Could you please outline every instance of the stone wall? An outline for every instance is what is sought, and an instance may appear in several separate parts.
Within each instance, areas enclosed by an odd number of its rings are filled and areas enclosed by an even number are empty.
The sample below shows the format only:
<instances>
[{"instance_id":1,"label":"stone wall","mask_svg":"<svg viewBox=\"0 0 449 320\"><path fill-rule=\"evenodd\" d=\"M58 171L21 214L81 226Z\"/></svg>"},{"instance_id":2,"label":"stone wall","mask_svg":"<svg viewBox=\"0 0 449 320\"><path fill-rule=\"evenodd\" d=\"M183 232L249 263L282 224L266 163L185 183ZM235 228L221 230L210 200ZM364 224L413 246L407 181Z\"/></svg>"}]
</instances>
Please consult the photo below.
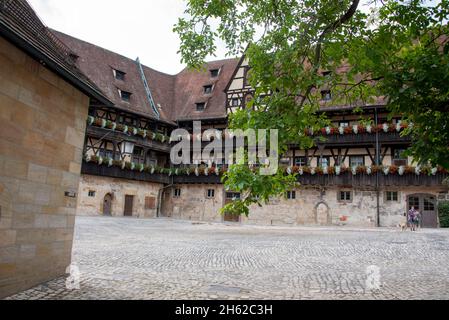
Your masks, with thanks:
<instances>
[{"instance_id":1,"label":"stone wall","mask_svg":"<svg viewBox=\"0 0 449 320\"><path fill-rule=\"evenodd\" d=\"M164 217L170 217L178 219L201 221L222 222L222 217L220 214L220 210L223 206L224 193L222 185L180 185L169 189L164 193L162 213ZM214 198L207 198L207 191L210 189L214 190ZM175 189L181 190L181 193L179 197L174 196Z\"/></svg>"},{"instance_id":2,"label":"stone wall","mask_svg":"<svg viewBox=\"0 0 449 320\"><path fill-rule=\"evenodd\" d=\"M245 224L282 226L289 225L333 225L359 227L375 227L377 223L377 192L371 189L335 188L310 188L304 187L296 190L296 199L289 199L281 198L271 200L269 204L260 207L255 205L250 208L250 217L241 217L241 222ZM225 193L222 185L180 185L170 189L164 194L162 211L164 216L187 220L219 222L224 221L219 209L224 205ZM385 227L395 227L406 219L404 215L407 211L407 197L416 194L429 194L441 199L447 197L447 189L443 187L439 188L413 187L399 188L392 187L379 192L380 226ZM398 201L387 201L386 191L398 191ZM349 191L351 195L351 201L340 201L338 196L341 191ZM206 198L207 189L215 188L215 199ZM174 192L176 188L181 190L181 197L174 197Z\"/></svg>"},{"instance_id":3,"label":"stone wall","mask_svg":"<svg viewBox=\"0 0 449 320\"><path fill-rule=\"evenodd\" d=\"M76 196L80 173L84 136L89 100L86 96L2 38L0 38L0 298L64 274L71 261L71 251L75 218L76 198L66 197L66 191Z\"/></svg>"},{"instance_id":4,"label":"stone wall","mask_svg":"<svg viewBox=\"0 0 449 320\"><path fill-rule=\"evenodd\" d=\"M85 215L96 216L104 214L104 200L106 195L110 195L112 199L112 216L124 216L125 200L125 195L133 196L133 205L132 216L142 218L152 218L156 217L157 211L157 202L159 190L164 186L161 184L104 177L82 175L81 178L78 191L79 194L77 206L77 215ZM152 198L154 205L146 208L146 198Z\"/></svg>"}]
</instances>

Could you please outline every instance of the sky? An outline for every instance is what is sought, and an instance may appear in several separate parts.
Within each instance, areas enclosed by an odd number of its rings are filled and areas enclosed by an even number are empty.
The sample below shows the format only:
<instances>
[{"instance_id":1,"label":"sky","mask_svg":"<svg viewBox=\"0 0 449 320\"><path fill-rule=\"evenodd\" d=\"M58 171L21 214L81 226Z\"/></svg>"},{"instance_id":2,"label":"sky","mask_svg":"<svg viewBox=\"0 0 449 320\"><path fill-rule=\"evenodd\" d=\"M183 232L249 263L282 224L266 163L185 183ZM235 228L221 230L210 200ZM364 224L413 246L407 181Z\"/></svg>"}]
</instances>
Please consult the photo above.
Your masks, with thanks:
<instances>
[{"instance_id":1,"label":"sky","mask_svg":"<svg viewBox=\"0 0 449 320\"><path fill-rule=\"evenodd\" d=\"M28 0L39 16L47 26L80 39L121 54L132 59L139 57L143 64L157 70L171 74L175 74L181 71L184 67L180 62L181 58L177 53L180 43L178 35L173 33L172 29L178 18L182 16L185 9L185 2L181 0L51 0ZM217 44L218 49L216 53L217 57L212 57L208 60L225 58L226 51L224 45Z\"/></svg>"}]
</instances>

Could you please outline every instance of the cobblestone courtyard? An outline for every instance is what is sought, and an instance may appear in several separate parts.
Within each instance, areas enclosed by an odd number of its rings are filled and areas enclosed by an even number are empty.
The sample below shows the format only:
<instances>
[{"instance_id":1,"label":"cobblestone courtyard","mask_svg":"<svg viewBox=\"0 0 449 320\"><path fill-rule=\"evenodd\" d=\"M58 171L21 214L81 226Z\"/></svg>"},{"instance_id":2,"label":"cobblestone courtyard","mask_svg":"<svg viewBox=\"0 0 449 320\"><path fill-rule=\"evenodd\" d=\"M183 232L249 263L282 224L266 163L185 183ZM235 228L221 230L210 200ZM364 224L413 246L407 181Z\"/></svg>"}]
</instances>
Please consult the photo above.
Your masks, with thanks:
<instances>
[{"instance_id":1,"label":"cobblestone courtyard","mask_svg":"<svg viewBox=\"0 0 449 320\"><path fill-rule=\"evenodd\" d=\"M98 218L78 217L73 254L73 263L79 267L81 273L80 290L67 290L64 277L11 297L15 299L354 299L449 299L449 232L445 230L425 230L415 233L387 229L375 230L356 230L333 228L288 228L211 224L194 224L187 222L164 220L141 220L118 218ZM376 288L376 278L369 266L377 266L380 270L380 286L378 290L370 290L367 281Z\"/></svg>"}]
</instances>

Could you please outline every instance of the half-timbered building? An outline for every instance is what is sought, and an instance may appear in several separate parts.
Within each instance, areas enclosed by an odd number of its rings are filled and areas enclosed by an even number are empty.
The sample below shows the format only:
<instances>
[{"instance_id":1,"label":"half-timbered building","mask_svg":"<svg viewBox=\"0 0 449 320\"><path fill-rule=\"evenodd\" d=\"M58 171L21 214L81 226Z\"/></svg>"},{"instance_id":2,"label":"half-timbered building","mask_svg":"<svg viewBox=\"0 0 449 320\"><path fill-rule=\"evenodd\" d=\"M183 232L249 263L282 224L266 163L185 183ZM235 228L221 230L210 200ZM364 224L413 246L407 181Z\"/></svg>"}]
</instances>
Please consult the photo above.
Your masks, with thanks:
<instances>
[{"instance_id":1,"label":"half-timbered building","mask_svg":"<svg viewBox=\"0 0 449 320\"><path fill-rule=\"evenodd\" d=\"M201 121L203 131L211 128L226 129L228 115L240 108L245 108L255 93L248 80L250 67L246 58L224 60L207 63L201 71L185 70L176 75L164 74L120 55L61 33L55 32L61 40L76 53L78 66L102 91L114 104L113 108L94 101L90 106L78 203L78 214L146 217L166 217L205 221L224 221L268 225L306 225L395 226L404 220L404 215L411 206L417 207L423 214L423 227L438 227L437 201L448 198L447 188L442 183L447 174L444 170L417 164L402 154L412 141L401 133L407 125L399 119L388 120L385 104L381 99L374 104L357 106L364 112L355 114L352 106L334 104L332 94L329 90L322 92L323 107L320 112L326 113L333 124L316 132L311 130L303 132L317 140L314 148L302 150L293 144L280 161L287 174L297 174L301 187L290 191L283 198L272 199L267 206L251 208L251 215L247 218L219 214L223 205L238 198L239 194L225 191L220 178L225 168L217 164L197 162L193 167L175 167L170 162L170 134L176 127L192 131L194 121Z\"/></svg>"}]
</instances>

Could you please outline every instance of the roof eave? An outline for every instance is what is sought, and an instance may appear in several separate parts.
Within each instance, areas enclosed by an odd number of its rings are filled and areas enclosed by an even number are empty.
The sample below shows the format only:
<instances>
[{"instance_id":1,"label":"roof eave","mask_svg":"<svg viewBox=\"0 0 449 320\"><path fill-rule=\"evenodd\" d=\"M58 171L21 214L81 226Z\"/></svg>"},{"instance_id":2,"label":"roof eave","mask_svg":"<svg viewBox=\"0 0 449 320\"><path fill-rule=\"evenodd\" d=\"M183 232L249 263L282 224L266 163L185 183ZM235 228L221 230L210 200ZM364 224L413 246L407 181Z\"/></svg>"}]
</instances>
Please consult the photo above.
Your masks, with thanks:
<instances>
[{"instance_id":1,"label":"roof eave","mask_svg":"<svg viewBox=\"0 0 449 320\"><path fill-rule=\"evenodd\" d=\"M0 34L7 40L39 62L44 64L48 68L59 75L75 87L88 96L96 99L100 102L108 106L113 106L115 105L99 91L80 79L70 71L59 63L55 61L50 57L44 54L38 49L30 43L21 37L4 23L1 19L0 21Z\"/></svg>"}]
</instances>

